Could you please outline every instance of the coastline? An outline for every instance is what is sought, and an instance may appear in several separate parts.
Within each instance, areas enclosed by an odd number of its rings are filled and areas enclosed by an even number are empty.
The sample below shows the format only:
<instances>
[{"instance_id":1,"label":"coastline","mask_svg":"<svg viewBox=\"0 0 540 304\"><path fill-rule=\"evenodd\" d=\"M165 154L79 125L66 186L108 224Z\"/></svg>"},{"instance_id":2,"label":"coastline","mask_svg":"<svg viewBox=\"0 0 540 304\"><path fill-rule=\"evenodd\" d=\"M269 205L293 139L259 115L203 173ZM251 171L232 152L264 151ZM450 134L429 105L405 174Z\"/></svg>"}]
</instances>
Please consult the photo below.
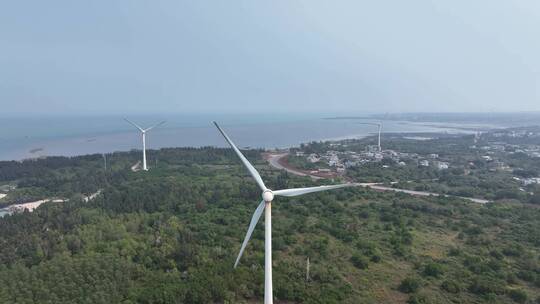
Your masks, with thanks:
<instances>
[{"instance_id":1,"label":"coastline","mask_svg":"<svg viewBox=\"0 0 540 304\"><path fill-rule=\"evenodd\" d=\"M295 147L303 143L314 141L333 141L347 139L360 139L375 134L373 127L358 124L353 121L341 120L319 119L265 122L257 123L243 123L225 124L224 127L235 133L235 140L243 146L266 149ZM53 156L76 156L101 153L110 153L141 148L140 137L136 132L124 129L121 125L112 127L109 133L100 132L88 128L86 134L73 136L31 137L21 135L16 138L12 138L0 143L0 160L15 161ZM220 137L213 126L205 126L201 122L200 126L165 126L152 131L147 138L147 148L152 149L157 149L169 147L203 147L207 146L226 147L226 143ZM474 127L466 124L459 126L445 126L413 122L395 121L383 121L383 134L399 133L474 133Z\"/></svg>"}]
</instances>

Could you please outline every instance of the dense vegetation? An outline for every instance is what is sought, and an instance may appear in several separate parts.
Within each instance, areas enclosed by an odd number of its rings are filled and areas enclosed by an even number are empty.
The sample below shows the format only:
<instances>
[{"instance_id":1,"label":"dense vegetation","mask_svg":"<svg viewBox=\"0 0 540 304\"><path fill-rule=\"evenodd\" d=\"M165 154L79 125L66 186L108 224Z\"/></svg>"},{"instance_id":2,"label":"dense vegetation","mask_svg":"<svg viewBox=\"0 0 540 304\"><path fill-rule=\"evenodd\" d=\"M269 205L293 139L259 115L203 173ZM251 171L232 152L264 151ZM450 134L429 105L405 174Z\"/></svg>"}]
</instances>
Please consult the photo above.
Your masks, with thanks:
<instances>
[{"instance_id":1,"label":"dense vegetation","mask_svg":"<svg viewBox=\"0 0 540 304\"><path fill-rule=\"evenodd\" d=\"M135 153L116 153L109 158L108 171L104 170L101 155L67 158L55 158L25 162L0 162L0 176L3 183L17 185L16 195L32 190L33 196L40 198L52 196L71 198L67 203L46 203L32 213L26 212L0 218L0 303L259 303L263 295L263 225L258 226L238 268L231 268L260 193L230 150L206 148L201 149L165 149L148 153L154 167L148 172L133 172L129 169L139 155ZM417 198L399 194L380 193L358 188L347 189L288 199L279 198L274 205L273 235L274 259L274 295L277 303L525 303L540 300L540 209L515 201L482 206L450 198ZM259 151L245 151L260 170L268 186L274 189L314 184L311 180L291 176L269 168L261 159ZM80 197L100 190L102 194L86 203ZM309 256L311 263L310 279L306 282L306 260Z\"/></svg>"}]
</instances>

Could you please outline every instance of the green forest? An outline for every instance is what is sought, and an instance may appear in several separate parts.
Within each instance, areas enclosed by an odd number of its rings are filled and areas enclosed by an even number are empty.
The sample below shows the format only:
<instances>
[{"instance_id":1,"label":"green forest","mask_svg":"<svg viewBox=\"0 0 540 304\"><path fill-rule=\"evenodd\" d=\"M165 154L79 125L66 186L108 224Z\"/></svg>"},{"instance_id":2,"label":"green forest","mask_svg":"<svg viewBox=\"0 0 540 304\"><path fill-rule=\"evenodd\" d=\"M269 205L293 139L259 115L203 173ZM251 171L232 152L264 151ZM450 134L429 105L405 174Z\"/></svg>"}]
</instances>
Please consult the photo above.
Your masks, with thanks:
<instances>
[{"instance_id":1,"label":"green forest","mask_svg":"<svg viewBox=\"0 0 540 304\"><path fill-rule=\"evenodd\" d=\"M36 199L55 197L69 199L62 203L45 203L32 212L25 211L0 218L0 303L134 303L262 303L264 283L264 235L262 220L258 225L237 270L233 266L252 214L260 199L260 192L231 149L208 148L174 148L148 151L150 171L132 172L130 168L140 157L140 151L107 154L107 170L102 155L71 157L53 157L21 162L0 162L0 185L15 186L1 202L5 205ZM273 205L273 253L274 297L276 303L540 303L540 208L524 199L501 199L492 204L480 205L449 197L415 197L398 193L387 193L353 187L334 191L317 193L295 198L277 198ZM260 150L245 150L245 155L257 168L270 189L316 185L338 181L314 181L273 169L262 159ZM83 198L99 191L99 195L87 202ZM306 275L306 260L310 259L309 279Z\"/></svg>"}]
</instances>

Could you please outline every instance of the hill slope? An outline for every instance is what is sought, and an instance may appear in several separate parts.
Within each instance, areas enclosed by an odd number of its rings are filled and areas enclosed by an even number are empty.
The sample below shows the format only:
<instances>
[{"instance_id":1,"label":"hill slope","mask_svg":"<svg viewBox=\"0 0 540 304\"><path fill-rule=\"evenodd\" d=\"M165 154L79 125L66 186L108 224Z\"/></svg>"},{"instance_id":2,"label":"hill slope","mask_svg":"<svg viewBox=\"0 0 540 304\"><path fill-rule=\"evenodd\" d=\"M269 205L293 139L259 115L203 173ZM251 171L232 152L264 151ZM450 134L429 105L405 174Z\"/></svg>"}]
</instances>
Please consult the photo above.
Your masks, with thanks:
<instances>
[{"instance_id":1,"label":"hill slope","mask_svg":"<svg viewBox=\"0 0 540 304\"><path fill-rule=\"evenodd\" d=\"M19 185L18 191L31 189L34 195L63 196L71 199L65 203L47 203L31 213L26 212L0 218L0 303L258 303L263 297L263 226L259 224L238 268L232 267L260 193L230 150L206 148L202 149L166 149L149 152L149 159L159 159L158 165L149 172L131 172L129 168L139 155L132 153L116 153L110 157L109 171L103 173L100 155L74 158L57 158L21 163L2 162L3 181ZM540 209L516 203L481 206L449 198L416 198L401 194L373 192L365 189L352 188L291 199L278 199L273 208L274 288L276 303L497 303L535 301L540 295ZM256 163L271 188L313 185L312 181L273 170L262 161L259 151L251 150L246 155ZM103 188L102 194L87 203L80 198ZM310 280L306 281L306 260L309 256L311 263Z\"/></svg>"}]
</instances>

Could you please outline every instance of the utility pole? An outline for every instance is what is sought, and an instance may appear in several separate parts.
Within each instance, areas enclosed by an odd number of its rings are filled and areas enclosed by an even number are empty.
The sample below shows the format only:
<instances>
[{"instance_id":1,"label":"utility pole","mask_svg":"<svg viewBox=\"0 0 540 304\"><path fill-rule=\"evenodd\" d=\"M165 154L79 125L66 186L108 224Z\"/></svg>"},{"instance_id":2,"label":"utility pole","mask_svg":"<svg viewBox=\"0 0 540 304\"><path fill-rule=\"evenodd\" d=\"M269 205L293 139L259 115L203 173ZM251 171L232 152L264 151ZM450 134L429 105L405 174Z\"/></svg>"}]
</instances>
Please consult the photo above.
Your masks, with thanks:
<instances>
[{"instance_id":1,"label":"utility pole","mask_svg":"<svg viewBox=\"0 0 540 304\"><path fill-rule=\"evenodd\" d=\"M104 169L106 172L107 168L107 160L106 155L105 153L101 154L103 155L104 163Z\"/></svg>"},{"instance_id":2,"label":"utility pole","mask_svg":"<svg viewBox=\"0 0 540 304\"><path fill-rule=\"evenodd\" d=\"M310 280L310 262L309 257L307 257L306 266L306 282L309 282Z\"/></svg>"}]
</instances>

